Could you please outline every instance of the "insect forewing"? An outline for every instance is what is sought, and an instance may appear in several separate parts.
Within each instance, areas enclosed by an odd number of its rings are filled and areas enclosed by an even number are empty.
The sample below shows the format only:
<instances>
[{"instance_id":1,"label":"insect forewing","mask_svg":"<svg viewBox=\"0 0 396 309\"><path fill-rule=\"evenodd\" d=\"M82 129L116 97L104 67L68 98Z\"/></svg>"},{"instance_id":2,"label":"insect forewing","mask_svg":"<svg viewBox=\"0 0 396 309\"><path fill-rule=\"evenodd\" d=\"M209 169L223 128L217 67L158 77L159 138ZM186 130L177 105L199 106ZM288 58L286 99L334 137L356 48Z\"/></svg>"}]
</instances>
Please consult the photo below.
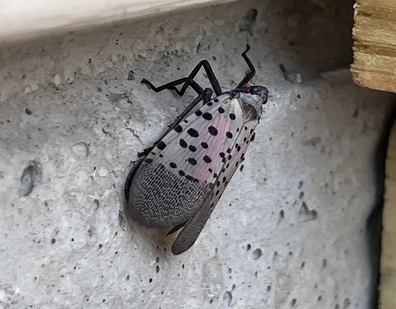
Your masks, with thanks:
<instances>
[{"instance_id":1,"label":"insect forewing","mask_svg":"<svg viewBox=\"0 0 396 309\"><path fill-rule=\"evenodd\" d=\"M172 247L172 253L176 255L184 252L190 248L195 242L205 225L221 196L238 167L244 159L244 156L250 142L254 140L255 135L254 131L258 123L258 119L256 116L253 120L249 119L250 120L238 129L240 129L233 140L232 146L223 163L214 184L216 184L205 200L202 206L198 212L184 227L179 234Z\"/></svg>"},{"instance_id":2,"label":"insect forewing","mask_svg":"<svg viewBox=\"0 0 396 309\"><path fill-rule=\"evenodd\" d=\"M223 94L207 103L184 119L162 138L145 158L135 173L132 180L129 193L129 209L133 217L142 224L149 227L173 227L189 220L198 212L214 187L226 159L227 150L231 151L235 138L242 128L243 120L241 108L234 110L235 104L230 104L230 94Z\"/></svg>"}]
</instances>

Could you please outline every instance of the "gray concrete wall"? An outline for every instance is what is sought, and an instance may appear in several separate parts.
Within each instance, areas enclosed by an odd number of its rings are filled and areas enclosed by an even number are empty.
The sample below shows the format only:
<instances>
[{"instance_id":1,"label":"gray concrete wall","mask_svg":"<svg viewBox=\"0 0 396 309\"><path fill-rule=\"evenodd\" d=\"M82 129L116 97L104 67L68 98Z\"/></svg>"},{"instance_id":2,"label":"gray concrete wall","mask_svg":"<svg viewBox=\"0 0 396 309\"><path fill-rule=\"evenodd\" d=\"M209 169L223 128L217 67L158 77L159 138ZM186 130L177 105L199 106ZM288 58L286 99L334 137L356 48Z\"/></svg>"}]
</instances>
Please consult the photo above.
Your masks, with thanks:
<instances>
[{"instance_id":1,"label":"gray concrete wall","mask_svg":"<svg viewBox=\"0 0 396 309\"><path fill-rule=\"evenodd\" d=\"M376 276L369 259L376 255L367 244L366 221L377 201L378 184L374 164L378 142L393 96L357 87L345 70L333 71L351 64L352 2L332 1L330 6L317 1L296 5L283 1L249 1L231 4L79 33L2 48L0 52L0 229L0 308L243 308L250 309L273 308L368 308L375 289L372 283ZM170 93L155 94L139 83L143 76L158 84L187 75L196 63L203 58L210 60L224 88L232 88L247 69L240 55L247 42L253 47L249 54L258 69L254 82L270 88L271 96L257 130L256 139L247 152L244 170L236 174L194 247L182 256L172 256L169 251L170 238L127 222L124 217L122 187L131 163L143 149L151 145L194 96L193 91L181 99ZM258 10L255 22L248 14L252 8ZM202 74L197 80L204 85L208 84ZM333 70L332 74L319 74L325 70Z\"/></svg>"}]
</instances>

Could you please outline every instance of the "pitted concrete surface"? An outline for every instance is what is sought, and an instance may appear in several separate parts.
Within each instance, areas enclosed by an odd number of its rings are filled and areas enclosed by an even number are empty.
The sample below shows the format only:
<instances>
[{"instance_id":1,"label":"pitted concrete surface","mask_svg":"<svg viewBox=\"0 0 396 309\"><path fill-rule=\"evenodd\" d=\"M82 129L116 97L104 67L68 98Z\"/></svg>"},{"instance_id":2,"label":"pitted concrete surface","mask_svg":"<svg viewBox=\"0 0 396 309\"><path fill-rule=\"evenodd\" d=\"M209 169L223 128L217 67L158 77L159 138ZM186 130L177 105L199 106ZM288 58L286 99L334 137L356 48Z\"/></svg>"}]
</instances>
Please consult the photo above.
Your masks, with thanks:
<instances>
[{"instance_id":1,"label":"pitted concrete surface","mask_svg":"<svg viewBox=\"0 0 396 309\"><path fill-rule=\"evenodd\" d=\"M327 308L332 309L369 308L375 292L375 270L369 260L376 254L367 243L366 221L377 201L378 184L374 164L377 146L393 96L357 87L344 69L351 61L352 3L313 1L293 6L285 1L256 1L234 3L100 29L0 48L0 236L0 308L189 308L239 308L243 309L280 308ZM258 70L253 82L268 87L271 96L257 130L256 139L247 152L243 172L237 172L195 245L183 255L171 256L169 247L173 240L161 231L144 229L126 220L123 211L123 183L137 154L152 144L195 95L191 90L181 99L169 92L155 93L139 83L143 77L157 85L186 76L201 59L210 60L224 90L235 86L247 69L240 55L248 42L252 47L249 55ZM209 85L202 73L197 80L203 85Z\"/></svg>"}]
</instances>

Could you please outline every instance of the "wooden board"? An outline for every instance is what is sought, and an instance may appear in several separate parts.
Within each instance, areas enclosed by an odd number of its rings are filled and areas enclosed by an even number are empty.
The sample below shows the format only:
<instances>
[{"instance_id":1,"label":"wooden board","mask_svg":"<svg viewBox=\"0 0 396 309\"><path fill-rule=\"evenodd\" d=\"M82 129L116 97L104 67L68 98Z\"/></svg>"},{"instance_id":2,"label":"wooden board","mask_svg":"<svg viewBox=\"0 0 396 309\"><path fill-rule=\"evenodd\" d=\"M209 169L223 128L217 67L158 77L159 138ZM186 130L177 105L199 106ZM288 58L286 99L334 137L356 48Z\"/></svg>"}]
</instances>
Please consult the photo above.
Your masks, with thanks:
<instances>
[{"instance_id":1,"label":"wooden board","mask_svg":"<svg viewBox=\"0 0 396 309\"><path fill-rule=\"evenodd\" d=\"M390 134L386 164L385 196L384 203L383 219L382 242L381 267L380 294L380 309L396 309L396 123L395 123Z\"/></svg>"},{"instance_id":2,"label":"wooden board","mask_svg":"<svg viewBox=\"0 0 396 309\"><path fill-rule=\"evenodd\" d=\"M183 9L235 1L237 0L28 0L10 0L8 1L0 1L0 43L12 42L24 39L29 39L47 35L60 33L120 21L142 18L157 15L166 12L177 11Z\"/></svg>"},{"instance_id":3,"label":"wooden board","mask_svg":"<svg viewBox=\"0 0 396 309\"><path fill-rule=\"evenodd\" d=\"M353 51L354 53L354 62L351 68L355 83L362 86L374 89L392 92L396 92L396 1L392 0L357 0L355 7L353 35L354 41Z\"/></svg>"}]
</instances>

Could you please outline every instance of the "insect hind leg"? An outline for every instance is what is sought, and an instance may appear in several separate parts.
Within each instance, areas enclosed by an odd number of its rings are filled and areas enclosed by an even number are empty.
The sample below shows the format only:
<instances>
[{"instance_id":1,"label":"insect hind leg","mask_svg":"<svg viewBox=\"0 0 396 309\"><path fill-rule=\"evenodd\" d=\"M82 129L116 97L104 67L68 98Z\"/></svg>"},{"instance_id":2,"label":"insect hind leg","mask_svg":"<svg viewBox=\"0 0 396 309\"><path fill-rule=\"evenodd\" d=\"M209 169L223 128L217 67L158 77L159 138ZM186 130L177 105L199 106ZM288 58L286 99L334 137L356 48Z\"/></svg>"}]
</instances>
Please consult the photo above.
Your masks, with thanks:
<instances>
[{"instance_id":1,"label":"insect hind leg","mask_svg":"<svg viewBox=\"0 0 396 309\"><path fill-rule=\"evenodd\" d=\"M210 101L213 92L210 88L206 88L197 98L195 98L193 102L189 104L185 110L177 117L171 125L169 125L169 129L167 131L164 135L164 136L171 130L183 119L184 119L202 100L204 104Z\"/></svg>"},{"instance_id":2,"label":"insect hind leg","mask_svg":"<svg viewBox=\"0 0 396 309\"><path fill-rule=\"evenodd\" d=\"M249 68L249 70L244 77L236 87L236 89L238 89L246 86L246 85L255 75L256 71L254 66L250 60L247 55L247 53L250 49L250 47L247 43L246 48L246 49L242 54L242 56L247 64Z\"/></svg>"},{"instance_id":3,"label":"insect hind leg","mask_svg":"<svg viewBox=\"0 0 396 309\"><path fill-rule=\"evenodd\" d=\"M141 82L147 85L156 92L159 92L166 89L170 90L174 90L179 96L183 96L189 86L191 86L199 95L205 91L194 81L195 76L198 74L199 70L203 67L205 71L213 89L216 95L220 95L222 92L220 85L215 75L211 66L207 60L201 60L187 77L176 80L158 87L155 87L152 83L145 79ZM176 86L180 85L183 84L181 90L177 90Z\"/></svg>"},{"instance_id":4,"label":"insect hind leg","mask_svg":"<svg viewBox=\"0 0 396 309\"><path fill-rule=\"evenodd\" d=\"M176 92L179 96L183 96L184 92L178 90L176 87L177 86L184 83L184 85L191 86L195 91L198 95L202 95L204 92L204 90L198 83L191 79L186 78L183 78L176 80L157 87L152 84L151 82L146 79L142 79L141 83L148 85L150 89L156 92L160 92L164 90L172 90Z\"/></svg>"},{"instance_id":5,"label":"insect hind leg","mask_svg":"<svg viewBox=\"0 0 396 309\"><path fill-rule=\"evenodd\" d=\"M202 67L203 67L211 84L216 95L220 95L222 92L220 85L211 67L210 63L206 60L201 60L192 71L187 78L188 81L192 81L198 73L201 68ZM187 82L182 86L180 92L182 96L185 92L188 86L189 86Z\"/></svg>"}]
</instances>

